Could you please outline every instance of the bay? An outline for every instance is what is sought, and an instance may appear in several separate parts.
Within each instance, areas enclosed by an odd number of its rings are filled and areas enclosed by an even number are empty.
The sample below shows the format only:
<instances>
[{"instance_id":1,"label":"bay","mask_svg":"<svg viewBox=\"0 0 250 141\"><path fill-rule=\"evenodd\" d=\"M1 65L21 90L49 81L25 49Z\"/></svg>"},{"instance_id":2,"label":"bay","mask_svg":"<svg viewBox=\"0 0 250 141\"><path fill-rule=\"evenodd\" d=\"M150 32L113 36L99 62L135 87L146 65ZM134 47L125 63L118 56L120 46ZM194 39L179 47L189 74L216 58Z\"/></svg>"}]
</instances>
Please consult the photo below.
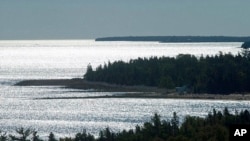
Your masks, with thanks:
<instances>
[{"instance_id":1,"label":"bay","mask_svg":"<svg viewBox=\"0 0 250 141\"><path fill-rule=\"evenodd\" d=\"M86 70L87 65L90 64L95 68L102 64L119 60L128 61L131 59L135 59L139 57L166 56L174 57L179 54L192 54L197 56L204 55L202 56L219 54L219 52L236 54L242 49L240 47L242 43L236 42L238 43L169 43L147 42L96 42L92 40L43 40L27 41L0 41L0 69L1 79L28 79L59 78L63 78L82 77Z\"/></svg>"},{"instance_id":2,"label":"bay","mask_svg":"<svg viewBox=\"0 0 250 141\"><path fill-rule=\"evenodd\" d=\"M240 47L241 43L168 43L146 42L96 42L92 40L48 40L26 41L15 41L0 41L0 126L2 131L14 132L17 127L31 127L39 131L37 132L44 137L48 136L49 132L53 132L58 136L71 136L78 132L80 132L84 129L93 134L98 135L99 130L109 127L114 131L120 131L124 129L131 129L137 124L141 125L143 122L150 121L151 116L155 113L161 114L162 118L169 120L174 112L177 112L181 119L188 115L205 117L210 110L211 112L213 108L220 110L227 106L232 113L236 110L249 109L250 105L250 101L222 100L196 100L174 99L137 99L133 98L119 99L63 99L39 100L36 98L53 97L51 98L62 97L99 96L107 95L122 94L125 92L99 92L71 89L66 89L60 86L56 87L47 86L39 87L28 87L12 86L18 81L30 79L56 79L82 77L86 70L87 65L91 64L94 68L105 63L112 62L118 60L128 61L139 57L164 56L169 56L174 57L179 54L192 54L196 56L217 55L219 52L237 54L241 51Z\"/></svg>"}]
</instances>

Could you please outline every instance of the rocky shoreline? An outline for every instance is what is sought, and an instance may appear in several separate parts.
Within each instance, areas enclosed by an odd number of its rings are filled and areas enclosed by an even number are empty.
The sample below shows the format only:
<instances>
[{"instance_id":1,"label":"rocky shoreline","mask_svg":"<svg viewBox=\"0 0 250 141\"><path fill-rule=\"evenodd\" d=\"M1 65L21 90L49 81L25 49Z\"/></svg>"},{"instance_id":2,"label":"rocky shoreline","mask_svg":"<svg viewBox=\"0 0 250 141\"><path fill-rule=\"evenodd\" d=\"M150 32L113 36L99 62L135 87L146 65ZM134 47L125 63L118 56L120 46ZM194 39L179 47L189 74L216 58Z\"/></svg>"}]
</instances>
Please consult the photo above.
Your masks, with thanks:
<instances>
[{"instance_id":1,"label":"rocky shoreline","mask_svg":"<svg viewBox=\"0 0 250 141\"><path fill-rule=\"evenodd\" d=\"M228 95L214 94L179 94L177 93L173 90L157 88L158 87L138 86L128 86L111 84L100 82L91 82L76 78L77 79L55 79L33 80L27 80L21 81L15 84L15 86L61 86L67 88L81 89L88 90L93 90L101 92L129 92L123 95L105 96L81 97L65 97L59 98L61 97L53 98L41 98L44 99L83 99L104 98L173 98L178 99L176 98L183 99L211 99L218 100L216 99L227 100L250 100L250 94L232 94Z\"/></svg>"}]
</instances>

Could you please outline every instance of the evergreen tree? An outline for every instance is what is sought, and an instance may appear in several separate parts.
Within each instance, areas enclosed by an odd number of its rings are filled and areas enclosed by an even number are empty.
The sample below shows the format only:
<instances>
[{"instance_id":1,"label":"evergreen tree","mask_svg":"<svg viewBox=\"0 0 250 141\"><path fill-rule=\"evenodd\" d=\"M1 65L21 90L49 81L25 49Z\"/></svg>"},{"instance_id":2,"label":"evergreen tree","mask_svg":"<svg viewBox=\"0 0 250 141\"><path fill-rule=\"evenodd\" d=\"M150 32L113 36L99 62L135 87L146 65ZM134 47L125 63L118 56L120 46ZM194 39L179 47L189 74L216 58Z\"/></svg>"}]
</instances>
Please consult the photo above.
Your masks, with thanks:
<instances>
[{"instance_id":1,"label":"evergreen tree","mask_svg":"<svg viewBox=\"0 0 250 141\"><path fill-rule=\"evenodd\" d=\"M6 136L6 132L2 132L0 129L0 141L7 141L8 139L7 134Z\"/></svg>"},{"instance_id":2,"label":"evergreen tree","mask_svg":"<svg viewBox=\"0 0 250 141\"><path fill-rule=\"evenodd\" d=\"M54 132L50 132L48 139L48 141L57 141L54 134L52 133Z\"/></svg>"},{"instance_id":3,"label":"evergreen tree","mask_svg":"<svg viewBox=\"0 0 250 141\"><path fill-rule=\"evenodd\" d=\"M33 130L29 128L25 130L22 126L21 128L16 129L16 133L19 134L17 136L13 135L10 135L11 140L16 141L29 141L29 139L30 141L29 136L33 134L35 132Z\"/></svg>"}]
</instances>

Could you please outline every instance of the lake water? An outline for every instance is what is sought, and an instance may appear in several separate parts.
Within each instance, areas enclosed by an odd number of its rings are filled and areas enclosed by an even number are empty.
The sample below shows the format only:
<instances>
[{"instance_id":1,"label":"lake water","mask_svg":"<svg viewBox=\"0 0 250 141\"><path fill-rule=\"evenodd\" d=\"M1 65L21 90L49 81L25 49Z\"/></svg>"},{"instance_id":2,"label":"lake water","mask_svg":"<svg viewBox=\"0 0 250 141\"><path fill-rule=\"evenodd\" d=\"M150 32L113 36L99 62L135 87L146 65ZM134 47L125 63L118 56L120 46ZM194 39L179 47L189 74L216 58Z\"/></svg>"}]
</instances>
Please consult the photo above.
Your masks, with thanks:
<instances>
[{"instance_id":1,"label":"lake water","mask_svg":"<svg viewBox=\"0 0 250 141\"><path fill-rule=\"evenodd\" d=\"M163 56L170 56L174 57L179 54L192 54L198 56L214 55L220 52L236 54L241 50L239 47L242 43L168 43L146 42L96 42L92 40L68 40L54 41L52 40L48 41L0 41L0 129L3 131L13 132L17 127L30 127L38 130L38 134L43 137L48 136L49 132L54 132L57 137L62 136L71 136L87 128L87 132L97 135L99 130L109 127L114 131L120 131L124 129L130 129L137 125L149 120L154 113L159 113L165 119L170 119L174 111L182 118L187 115L200 116L204 117L210 111L214 108L221 110L225 107L228 107L230 111L249 109L250 105L250 101L216 100L193 100L171 99L136 99L132 98L120 99L63 99L39 100L35 98L52 97L76 97L121 94L125 92L118 92L114 93L106 92L98 92L70 89L66 89L62 87L53 87L49 86L37 87L26 87L12 86L19 81L29 79L52 79L82 77L86 70L87 65L91 64L94 68L101 64L118 60L128 61L140 57Z\"/></svg>"}]
</instances>

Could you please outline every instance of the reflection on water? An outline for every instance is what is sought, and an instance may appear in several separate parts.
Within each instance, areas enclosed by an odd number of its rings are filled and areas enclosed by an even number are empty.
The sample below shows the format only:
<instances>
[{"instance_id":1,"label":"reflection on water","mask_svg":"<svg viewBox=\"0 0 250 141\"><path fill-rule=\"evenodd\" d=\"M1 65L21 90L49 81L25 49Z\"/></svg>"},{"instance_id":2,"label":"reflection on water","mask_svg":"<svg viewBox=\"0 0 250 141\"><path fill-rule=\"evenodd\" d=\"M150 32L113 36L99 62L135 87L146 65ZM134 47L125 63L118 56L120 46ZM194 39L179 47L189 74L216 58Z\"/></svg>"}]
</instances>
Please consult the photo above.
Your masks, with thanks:
<instances>
[{"instance_id":1,"label":"reflection on water","mask_svg":"<svg viewBox=\"0 0 250 141\"><path fill-rule=\"evenodd\" d=\"M109 127L114 131L119 131L125 129L130 129L137 125L149 120L154 113L159 113L165 119L170 119L174 111L182 118L187 115L198 116L204 116L214 108L221 110L226 106L232 111L250 108L250 101L201 100L167 99L152 99L134 98L118 99L114 98L110 99L38 99L37 98L77 97L99 96L123 94L123 92L118 93L102 92L96 92L92 90L87 90L66 89L62 87L50 87L46 86L40 87L26 87L12 86L17 82L24 79L41 79L82 77L86 70L86 66L90 63L94 68L105 62L119 60L127 61L134 58L156 56L175 56L181 53L190 53L198 56L202 54L207 55L213 55L221 51L225 53L231 52L232 54L236 54L241 50L238 48L242 43L178 43L136 42L105 42L83 41L0 41L0 126L3 131L13 132L18 127L31 127L37 129L40 136L48 136L49 132L53 132L57 135L62 136L67 136L72 135L85 129L89 132L98 135L98 130Z\"/></svg>"},{"instance_id":2,"label":"reflection on water","mask_svg":"<svg viewBox=\"0 0 250 141\"><path fill-rule=\"evenodd\" d=\"M98 65L119 60L128 61L131 59L135 59L139 57L164 56L169 56L173 57L179 54L192 54L197 56L204 55L214 55L219 53L219 52L236 54L241 50L239 47L242 43L169 43L147 42L97 42L90 40L89 41L83 40L67 41L0 41L0 75L0 79L27 79L58 78L63 78L82 77L86 70L86 66L90 63L95 69Z\"/></svg>"},{"instance_id":3,"label":"reflection on water","mask_svg":"<svg viewBox=\"0 0 250 141\"><path fill-rule=\"evenodd\" d=\"M98 131L106 127L110 127L113 131L119 131L123 129L128 129L132 128L136 125L150 120L151 116L155 113L160 113L164 119L170 119L173 113L176 112L182 118L187 115L188 115L205 117L213 108L220 110L227 106L232 111L244 109L249 109L250 105L250 101L235 101L213 100L195 100L173 99L143 99L135 98L115 99L117 98L108 99L102 98L98 99L46 99L38 100L33 98L50 97L66 97L70 96L74 97L94 95L96 96L112 94L118 94L116 93L110 93L81 91L62 89L59 87L20 87L11 92L13 94L8 96L2 94L0 108L0 126L2 129L11 131L17 127L32 127L38 130L40 134L48 135L48 131L52 131L59 135L72 135L85 129L93 134L98 135Z\"/></svg>"}]
</instances>

